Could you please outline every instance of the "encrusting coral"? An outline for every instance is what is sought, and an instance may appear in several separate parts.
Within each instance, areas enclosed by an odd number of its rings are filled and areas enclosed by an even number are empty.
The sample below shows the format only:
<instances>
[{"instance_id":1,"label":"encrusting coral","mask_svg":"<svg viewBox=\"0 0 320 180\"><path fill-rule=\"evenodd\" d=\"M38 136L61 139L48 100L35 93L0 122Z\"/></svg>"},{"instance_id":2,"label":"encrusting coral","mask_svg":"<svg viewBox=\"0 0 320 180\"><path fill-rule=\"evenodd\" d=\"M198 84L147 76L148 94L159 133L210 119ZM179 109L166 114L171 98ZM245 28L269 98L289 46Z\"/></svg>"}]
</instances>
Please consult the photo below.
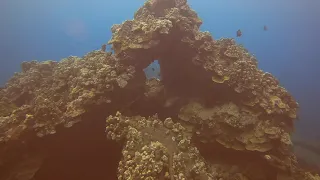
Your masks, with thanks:
<instances>
[{"instance_id":1,"label":"encrusting coral","mask_svg":"<svg viewBox=\"0 0 320 180\"><path fill-rule=\"evenodd\" d=\"M181 124L173 122L171 118L166 118L163 123L156 115L148 118L140 117L128 117L122 116L119 112L114 116L109 116L107 119L107 125L106 129L108 138L119 141L125 139L123 151L122 150L123 157L119 164L118 170L119 172L118 179L187 179L208 176L207 168L204 160L200 155L196 147L192 147L190 139L191 135Z\"/></svg>"},{"instance_id":2,"label":"encrusting coral","mask_svg":"<svg viewBox=\"0 0 320 180\"><path fill-rule=\"evenodd\" d=\"M135 75L135 68L131 66L126 67L119 64L114 57L110 54L99 51L93 51L82 58L74 57L70 57L57 62L50 61L44 62L24 62L22 65L23 72L17 74L6 84L6 88L2 90L2 94L1 98L2 102L7 99L16 106L15 110L7 116L2 116L7 118L1 129L4 135L0 139L0 141L6 141L18 136L27 129L32 129L37 132L38 136L55 133L55 126L62 124L68 128L80 119L77 118L86 111L86 106L105 103L108 104L114 104L112 96L117 89L130 89L131 81L133 86L137 86L134 81Z\"/></svg>"},{"instance_id":3,"label":"encrusting coral","mask_svg":"<svg viewBox=\"0 0 320 180\"><path fill-rule=\"evenodd\" d=\"M117 174L118 179L163 179L174 180L178 179L217 180L227 179L238 180L267 180L271 179L314 180L320 179L317 174L308 172L300 167L292 150L291 134L299 105L290 94L281 86L276 78L270 74L258 69L256 58L234 40L225 38L217 40L213 39L209 32L201 32L199 29L202 22L195 12L189 6L186 0L148 0L135 14L133 20L128 20L111 28L112 34L110 43L115 53L105 52L105 48L91 52L82 57L71 56L58 62L52 61L39 62L35 61L22 63L22 72L15 74L0 91L0 168L6 168L6 175L0 175L0 179L31 179L41 167L40 163L31 163L30 157L41 163L51 153L47 150L39 148L45 145L37 140L59 134L59 127L72 129L76 123L101 121L90 117L91 112L106 120L106 138L115 141L122 145L122 155ZM143 71L153 60L159 60L161 79L147 79ZM23 147L35 142L40 152L39 156ZM30 172L22 177L20 172Z\"/></svg>"}]
</instances>

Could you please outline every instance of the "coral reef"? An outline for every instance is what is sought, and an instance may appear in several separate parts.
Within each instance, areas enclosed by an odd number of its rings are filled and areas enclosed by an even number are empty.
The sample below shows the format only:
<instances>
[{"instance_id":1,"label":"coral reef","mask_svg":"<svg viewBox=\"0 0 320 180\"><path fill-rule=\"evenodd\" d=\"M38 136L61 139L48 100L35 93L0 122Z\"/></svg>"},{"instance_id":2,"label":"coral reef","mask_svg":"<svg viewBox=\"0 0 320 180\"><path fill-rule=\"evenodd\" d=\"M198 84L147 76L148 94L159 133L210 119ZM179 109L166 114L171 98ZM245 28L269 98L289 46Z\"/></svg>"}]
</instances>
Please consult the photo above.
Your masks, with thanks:
<instances>
[{"instance_id":1,"label":"coral reef","mask_svg":"<svg viewBox=\"0 0 320 180\"><path fill-rule=\"evenodd\" d=\"M191 135L180 123L174 123L171 118L166 118L163 123L156 115L148 118L138 116L136 117L128 117L122 116L119 112L114 116L109 116L107 119L107 125L106 129L108 138L119 141L123 139L125 144L122 152L123 157L119 164L118 171L119 172L118 179L187 179L205 176L207 176L207 168L204 160L200 155L196 147L192 147L191 142Z\"/></svg>"},{"instance_id":2,"label":"coral reef","mask_svg":"<svg viewBox=\"0 0 320 180\"><path fill-rule=\"evenodd\" d=\"M113 107L118 101L117 96L114 92L122 94L121 89L126 89L130 91L131 86L138 86L134 79L140 76L135 76L135 68L131 66L126 67L119 64L114 57L110 54L99 51L94 51L81 58L75 57L71 57L64 59L59 62L48 61L39 63L34 61L22 63L22 72L16 75L6 84L6 88L2 90L1 102L9 101L11 104L6 107L10 109L15 108L10 115L5 109L3 113L9 116L2 116L2 120L1 133L5 135L0 138L0 141L7 141L13 138L18 138L20 134L31 129L36 132L39 137L43 136L47 134L54 134L56 125L62 124L66 127L70 127L75 123L81 119L77 118L86 111L86 106L90 106L102 104L112 104ZM141 88L145 85L141 83Z\"/></svg>"},{"instance_id":3,"label":"coral reef","mask_svg":"<svg viewBox=\"0 0 320 180\"><path fill-rule=\"evenodd\" d=\"M195 12L188 5L186 0L147 0L143 6L135 13L134 18L112 27L112 37L109 42L112 46L114 53L106 51L104 45L101 50L91 52L82 57L71 56L58 62L52 61L39 62L35 61L21 63L21 73L16 73L0 91L0 179L13 180L48 179L44 172L52 171L53 167L44 165L65 152L59 151L58 155L51 149L60 143L70 147L68 137L73 137L72 141L81 140L91 137L90 142L101 136L107 136L105 143L103 140L95 142L108 144L108 151L97 149L93 156L104 157L107 153L119 157L120 162L109 165L117 169L117 179L219 180L225 179L236 180L268 180L272 179L313 180L320 179L319 175L306 171L299 163L293 153L291 137L298 108L298 104L290 94L281 86L276 78L270 74L258 69L256 58L232 39L213 39L209 32L201 32L199 29L202 22ZM161 79L147 79L143 71L153 60L158 60L160 65ZM118 149L112 141L117 142L123 150ZM68 153L72 153L88 147L83 147ZM81 172L71 168L75 175ZM60 178L71 179L68 175ZM78 175L74 179L82 179Z\"/></svg>"}]
</instances>

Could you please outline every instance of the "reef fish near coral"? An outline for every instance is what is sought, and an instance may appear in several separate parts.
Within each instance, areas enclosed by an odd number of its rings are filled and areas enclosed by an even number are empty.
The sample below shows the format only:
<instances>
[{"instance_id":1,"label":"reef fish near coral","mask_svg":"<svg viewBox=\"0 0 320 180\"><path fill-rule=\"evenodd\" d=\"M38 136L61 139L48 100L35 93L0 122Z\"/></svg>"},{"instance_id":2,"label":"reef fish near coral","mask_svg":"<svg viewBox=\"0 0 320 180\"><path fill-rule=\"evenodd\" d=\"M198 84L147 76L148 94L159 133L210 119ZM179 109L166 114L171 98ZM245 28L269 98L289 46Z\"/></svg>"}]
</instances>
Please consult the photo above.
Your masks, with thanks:
<instances>
[{"instance_id":1,"label":"reef fish near coral","mask_svg":"<svg viewBox=\"0 0 320 180\"><path fill-rule=\"evenodd\" d=\"M241 37L242 36L242 32L239 28L239 30L237 30L236 35L237 37Z\"/></svg>"},{"instance_id":2,"label":"reef fish near coral","mask_svg":"<svg viewBox=\"0 0 320 180\"><path fill-rule=\"evenodd\" d=\"M105 52L106 50L106 44L103 44L101 47L101 51Z\"/></svg>"}]
</instances>

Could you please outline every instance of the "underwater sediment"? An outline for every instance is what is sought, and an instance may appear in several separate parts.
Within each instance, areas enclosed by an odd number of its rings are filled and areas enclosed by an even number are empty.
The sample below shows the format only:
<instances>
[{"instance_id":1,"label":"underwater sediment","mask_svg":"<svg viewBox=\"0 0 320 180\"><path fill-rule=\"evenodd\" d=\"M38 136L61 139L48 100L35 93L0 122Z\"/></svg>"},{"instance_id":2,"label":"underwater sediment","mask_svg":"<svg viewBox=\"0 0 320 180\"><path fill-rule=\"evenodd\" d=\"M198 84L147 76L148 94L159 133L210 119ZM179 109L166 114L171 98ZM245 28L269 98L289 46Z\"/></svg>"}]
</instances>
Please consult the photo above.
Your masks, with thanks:
<instances>
[{"instance_id":1,"label":"underwater sediment","mask_svg":"<svg viewBox=\"0 0 320 180\"><path fill-rule=\"evenodd\" d=\"M113 34L110 43L115 53L100 50L91 52L82 57L71 56L60 61L30 62L23 62L21 66L22 71L14 75L0 91L0 179L11 180L50 179L106 179L215 180L317 180L319 175L301 168L293 151L291 137L298 108L298 104L286 89L280 86L278 80L271 74L258 69L256 58L232 39L213 39L209 32L201 32L199 28L202 22L195 12L188 5L186 0L148 0L135 14L133 20L128 20L111 28ZM142 70L155 60L160 62L161 80L154 78L148 80Z\"/></svg>"}]
</instances>

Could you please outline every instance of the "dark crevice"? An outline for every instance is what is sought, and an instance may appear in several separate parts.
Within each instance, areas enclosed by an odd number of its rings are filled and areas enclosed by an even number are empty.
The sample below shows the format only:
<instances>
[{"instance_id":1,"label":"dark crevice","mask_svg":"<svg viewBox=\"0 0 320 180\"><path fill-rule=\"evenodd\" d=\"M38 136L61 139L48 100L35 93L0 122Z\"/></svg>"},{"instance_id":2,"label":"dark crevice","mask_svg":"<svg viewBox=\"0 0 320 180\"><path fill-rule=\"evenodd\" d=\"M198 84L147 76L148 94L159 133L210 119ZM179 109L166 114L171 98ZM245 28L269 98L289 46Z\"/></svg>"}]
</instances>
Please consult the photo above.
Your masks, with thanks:
<instances>
[{"instance_id":1,"label":"dark crevice","mask_svg":"<svg viewBox=\"0 0 320 180\"><path fill-rule=\"evenodd\" d=\"M129 82L126 88L117 88L118 90L101 95L102 99L99 96L86 104L85 108L87 112L80 116L81 121L68 128L58 125L56 128L56 133L52 135L47 135L41 138L35 136L35 131L30 131L17 141L10 141L11 145L5 144L9 149L4 149L5 152L1 153L6 155L0 163L0 179L5 179L12 178L20 173L20 170L35 170L35 175L28 173L38 180L54 180L58 179L63 180L76 179L80 180L89 179L117 179L117 167L122 155L121 153L122 149L121 144L107 139L105 131L106 116L113 115L138 97L140 97L143 92L145 78L143 73L137 73L134 82ZM40 164L36 165L28 162L30 158L35 160L40 159ZM105 101L102 97L110 98L111 102ZM28 167L19 167L27 163Z\"/></svg>"},{"instance_id":2,"label":"dark crevice","mask_svg":"<svg viewBox=\"0 0 320 180\"><path fill-rule=\"evenodd\" d=\"M25 104L28 104L34 97L30 94L27 92L23 92L22 94L17 97L16 98L12 103L13 103L17 106L20 107Z\"/></svg>"},{"instance_id":3,"label":"dark crevice","mask_svg":"<svg viewBox=\"0 0 320 180\"><path fill-rule=\"evenodd\" d=\"M56 134L45 139L42 145L47 147L49 156L45 160L43 164L36 174L34 179L41 180L54 180L58 179L62 180L79 179L77 180L92 179L117 179L117 167L121 157L121 151L122 147L117 143L106 138L105 129L105 120L106 114L102 113L102 114L91 113L85 115L83 121L68 129L62 129Z\"/></svg>"},{"instance_id":4,"label":"dark crevice","mask_svg":"<svg viewBox=\"0 0 320 180\"><path fill-rule=\"evenodd\" d=\"M257 177L263 177L263 179L277 179L277 175L278 171L277 169L271 166L262 158L262 154L258 152L246 152L234 150L230 148L226 148L218 143L202 143L198 140L193 139L194 143L200 152L201 155L211 164L222 164L231 166L236 165L242 169L246 176L250 177L250 179L260 179ZM246 174L246 169L255 168L253 167L257 167L254 174L249 170Z\"/></svg>"}]
</instances>

